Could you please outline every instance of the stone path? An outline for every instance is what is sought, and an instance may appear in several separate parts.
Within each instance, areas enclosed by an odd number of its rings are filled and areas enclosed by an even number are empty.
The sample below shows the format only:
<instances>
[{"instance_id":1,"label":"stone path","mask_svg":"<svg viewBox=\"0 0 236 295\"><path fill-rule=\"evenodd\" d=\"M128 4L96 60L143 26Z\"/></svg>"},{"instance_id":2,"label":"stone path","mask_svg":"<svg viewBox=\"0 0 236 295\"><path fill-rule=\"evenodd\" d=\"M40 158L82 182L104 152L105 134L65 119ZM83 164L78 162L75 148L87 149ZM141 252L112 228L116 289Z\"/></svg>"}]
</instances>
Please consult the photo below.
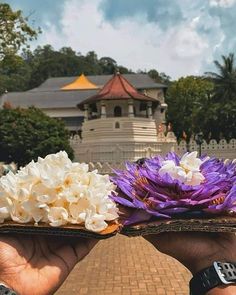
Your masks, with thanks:
<instances>
[{"instance_id":1,"label":"stone path","mask_svg":"<svg viewBox=\"0 0 236 295\"><path fill-rule=\"evenodd\" d=\"M95 247L88 257L79 264L75 268L63 285L57 292L56 295L117 295L188 295L188 282L190 278L190 273L175 260L158 252L153 246L140 237L136 238L128 238L121 235L102 241Z\"/></svg>"}]
</instances>

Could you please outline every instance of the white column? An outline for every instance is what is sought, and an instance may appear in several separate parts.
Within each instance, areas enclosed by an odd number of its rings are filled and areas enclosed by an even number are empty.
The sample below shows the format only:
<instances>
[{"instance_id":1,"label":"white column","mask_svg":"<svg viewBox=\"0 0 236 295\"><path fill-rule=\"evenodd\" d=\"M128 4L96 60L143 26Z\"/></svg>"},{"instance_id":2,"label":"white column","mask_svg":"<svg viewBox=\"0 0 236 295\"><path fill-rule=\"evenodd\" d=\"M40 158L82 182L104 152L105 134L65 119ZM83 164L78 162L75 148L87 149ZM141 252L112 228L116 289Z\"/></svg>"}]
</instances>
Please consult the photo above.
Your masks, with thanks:
<instances>
[{"instance_id":1,"label":"white column","mask_svg":"<svg viewBox=\"0 0 236 295\"><path fill-rule=\"evenodd\" d=\"M84 107L85 111L84 112L84 120L87 121L89 116L88 109L88 104L85 104Z\"/></svg>"},{"instance_id":2,"label":"white column","mask_svg":"<svg viewBox=\"0 0 236 295\"><path fill-rule=\"evenodd\" d=\"M101 118L106 118L106 106L104 101L101 101Z\"/></svg>"},{"instance_id":3,"label":"white column","mask_svg":"<svg viewBox=\"0 0 236 295\"><path fill-rule=\"evenodd\" d=\"M150 100L147 105L148 117L148 118L152 119L153 118L152 109L152 103Z\"/></svg>"},{"instance_id":4,"label":"white column","mask_svg":"<svg viewBox=\"0 0 236 295\"><path fill-rule=\"evenodd\" d=\"M161 114L162 124L165 125L166 128L166 112L168 105L165 103L161 103L161 110L160 108Z\"/></svg>"},{"instance_id":5,"label":"white column","mask_svg":"<svg viewBox=\"0 0 236 295\"><path fill-rule=\"evenodd\" d=\"M133 100L128 100L128 117L134 117L134 109Z\"/></svg>"}]
</instances>

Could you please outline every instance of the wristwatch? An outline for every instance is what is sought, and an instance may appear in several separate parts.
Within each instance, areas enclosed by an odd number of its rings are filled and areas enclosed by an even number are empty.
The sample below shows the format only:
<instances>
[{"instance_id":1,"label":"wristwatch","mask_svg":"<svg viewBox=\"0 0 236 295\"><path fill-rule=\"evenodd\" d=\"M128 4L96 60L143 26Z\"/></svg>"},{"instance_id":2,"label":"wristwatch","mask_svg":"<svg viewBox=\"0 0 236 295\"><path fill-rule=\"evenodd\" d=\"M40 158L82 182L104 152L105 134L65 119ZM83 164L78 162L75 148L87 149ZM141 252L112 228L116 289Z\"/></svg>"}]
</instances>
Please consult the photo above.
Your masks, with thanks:
<instances>
[{"instance_id":1,"label":"wristwatch","mask_svg":"<svg viewBox=\"0 0 236 295\"><path fill-rule=\"evenodd\" d=\"M195 274L189 283L190 291L190 295L204 295L210 290L218 286L223 285L235 284L236 282L236 263L216 262L214 262L210 267L206 268L199 272Z\"/></svg>"},{"instance_id":2,"label":"wristwatch","mask_svg":"<svg viewBox=\"0 0 236 295\"><path fill-rule=\"evenodd\" d=\"M0 295L20 295L18 294L13 290L9 288L9 287L2 283L0 283Z\"/></svg>"}]
</instances>

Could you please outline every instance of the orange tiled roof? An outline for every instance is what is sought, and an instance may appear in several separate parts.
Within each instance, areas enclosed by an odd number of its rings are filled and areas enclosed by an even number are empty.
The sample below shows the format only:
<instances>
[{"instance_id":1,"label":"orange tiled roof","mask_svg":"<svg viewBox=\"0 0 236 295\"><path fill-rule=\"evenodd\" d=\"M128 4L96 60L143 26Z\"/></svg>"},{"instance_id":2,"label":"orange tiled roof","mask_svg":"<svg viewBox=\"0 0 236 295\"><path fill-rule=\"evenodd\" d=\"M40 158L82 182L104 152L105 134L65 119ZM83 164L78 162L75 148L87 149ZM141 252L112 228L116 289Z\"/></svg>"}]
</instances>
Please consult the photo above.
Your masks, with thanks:
<instances>
[{"instance_id":1,"label":"orange tiled roof","mask_svg":"<svg viewBox=\"0 0 236 295\"><path fill-rule=\"evenodd\" d=\"M104 100L125 99L133 99L145 101L156 101L155 99L138 92L121 74L117 73L104 85L104 86L97 94L87 99L81 103L81 105L87 103L89 103L95 101Z\"/></svg>"}]
</instances>

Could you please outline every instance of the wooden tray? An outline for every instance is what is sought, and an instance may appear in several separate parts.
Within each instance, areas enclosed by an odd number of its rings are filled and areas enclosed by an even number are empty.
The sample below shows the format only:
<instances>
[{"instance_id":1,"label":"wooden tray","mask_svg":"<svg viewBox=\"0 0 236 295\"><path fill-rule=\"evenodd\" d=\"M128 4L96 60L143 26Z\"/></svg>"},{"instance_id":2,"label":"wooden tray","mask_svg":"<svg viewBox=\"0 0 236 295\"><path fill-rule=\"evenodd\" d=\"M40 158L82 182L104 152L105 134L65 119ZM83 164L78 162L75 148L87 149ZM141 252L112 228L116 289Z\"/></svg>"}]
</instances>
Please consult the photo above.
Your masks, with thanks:
<instances>
[{"instance_id":1,"label":"wooden tray","mask_svg":"<svg viewBox=\"0 0 236 295\"><path fill-rule=\"evenodd\" d=\"M23 234L48 235L52 236L73 237L93 238L98 239L105 239L113 236L117 234L120 229L120 225L114 222L109 224L109 225L106 229L99 233L93 232L86 230L83 226L77 225L68 225L60 227L54 227L44 224L40 224L36 226L32 224L25 224L15 223L10 221L0 224L0 234Z\"/></svg>"},{"instance_id":2,"label":"wooden tray","mask_svg":"<svg viewBox=\"0 0 236 295\"><path fill-rule=\"evenodd\" d=\"M155 221L128 226L123 226L117 223L113 223L109 224L108 228L99 233L91 232L87 230L83 227L78 225L68 225L60 227L53 227L42 224L35 226L32 224L19 224L11 222L0 224L0 234L25 234L44 235L68 237L77 237L101 239L105 239L114 236L118 233L131 237L162 233L163 232L195 231L202 232L223 232L236 233L236 217L216 217L214 218L188 219L176 219Z\"/></svg>"},{"instance_id":3,"label":"wooden tray","mask_svg":"<svg viewBox=\"0 0 236 295\"><path fill-rule=\"evenodd\" d=\"M129 226L122 227L121 233L130 237L135 236L140 236L160 233L165 232L193 231L204 232L223 232L236 233L236 217L224 217L219 217L210 218L192 219L178 219L164 220L156 221Z\"/></svg>"}]
</instances>

